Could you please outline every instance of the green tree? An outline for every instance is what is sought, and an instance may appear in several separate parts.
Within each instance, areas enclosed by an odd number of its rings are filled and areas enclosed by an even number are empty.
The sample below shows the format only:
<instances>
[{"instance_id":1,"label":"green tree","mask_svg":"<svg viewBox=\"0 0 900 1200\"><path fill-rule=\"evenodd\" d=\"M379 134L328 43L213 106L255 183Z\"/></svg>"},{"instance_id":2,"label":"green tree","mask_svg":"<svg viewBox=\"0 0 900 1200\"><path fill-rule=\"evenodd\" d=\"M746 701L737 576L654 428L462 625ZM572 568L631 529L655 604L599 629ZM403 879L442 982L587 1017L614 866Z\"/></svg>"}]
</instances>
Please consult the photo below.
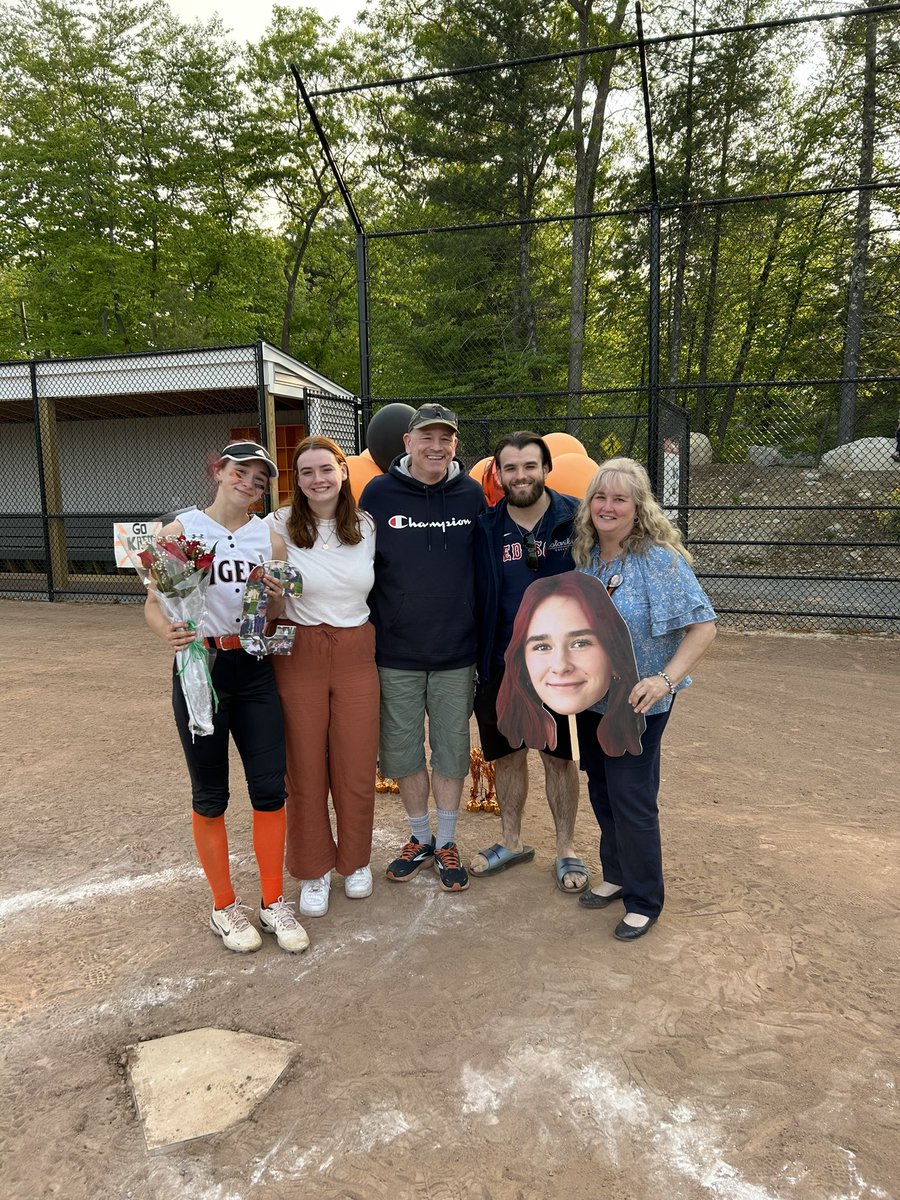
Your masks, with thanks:
<instances>
[{"instance_id":1,"label":"green tree","mask_svg":"<svg viewBox=\"0 0 900 1200\"><path fill-rule=\"evenodd\" d=\"M249 98L246 117L236 143L249 172L249 180L259 200L259 217L276 228L281 258L277 294L281 310L277 342L283 350L316 363L318 367L340 360L342 377L347 378L346 342L354 339L355 299L352 228L309 117L298 101L289 63L296 63L307 87L334 85L354 76L358 45L354 35L336 35L334 22L326 23L314 9L276 6L271 25L259 43L248 47L239 79ZM349 188L356 194L364 185L360 168L353 160L360 103L351 99L317 101L317 110Z\"/></svg>"},{"instance_id":2,"label":"green tree","mask_svg":"<svg viewBox=\"0 0 900 1200\"><path fill-rule=\"evenodd\" d=\"M243 111L234 52L215 26L183 26L163 7L124 0L99 0L89 11L60 0L33 0L5 12L0 60L0 161L0 238L9 263L17 269L29 318L30 351L38 354L88 353L255 338L271 328L269 292L265 285L271 238L253 223L253 197L233 147Z\"/></svg>"},{"instance_id":3,"label":"green tree","mask_svg":"<svg viewBox=\"0 0 900 1200\"><path fill-rule=\"evenodd\" d=\"M375 148L372 164L394 189L389 215L396 224L481 225L485 228L432 237L428 248L414 256L426 294L435 297L431 306L418 306L416 343L447 391L542 389L559 353L559 289L548 285L552 268L542 257L549 242L534 223L558 182L557 159L572 105L557 64L539 64L456 75L373 97L370 116ZM571 44L573 29L567 6L559 3L536 7L521 0L444 2L422 7L383 5L373 43L396 71L451 71L497 61L535 57Z\"/></svg>"}]
</instances>

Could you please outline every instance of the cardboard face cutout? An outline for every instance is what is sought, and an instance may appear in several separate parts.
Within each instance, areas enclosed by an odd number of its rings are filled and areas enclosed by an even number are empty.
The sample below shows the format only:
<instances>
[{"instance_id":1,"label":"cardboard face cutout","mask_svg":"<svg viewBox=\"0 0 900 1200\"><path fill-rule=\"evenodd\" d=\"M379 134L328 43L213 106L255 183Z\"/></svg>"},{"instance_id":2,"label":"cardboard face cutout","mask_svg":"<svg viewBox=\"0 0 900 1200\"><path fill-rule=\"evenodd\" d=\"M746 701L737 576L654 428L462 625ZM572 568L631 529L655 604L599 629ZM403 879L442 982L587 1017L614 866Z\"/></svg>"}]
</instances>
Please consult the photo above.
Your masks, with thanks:
<instances>
[{"instance_id":1,"label":"cardboard face cutout","mask_svg":"<svg viewBox=\"0 0 900 1200\"><path fill-rule=\"evenodd\" d=\"M497 700L498 727L514 747L524 744L537 749L555 748L557 731L551 712L569 718L572 732L575 716L606 698L606 710L598 730L598 739L607 754L640 753L645 717L635 714L627 699L639 678L630 633L603 585L595 578L575 571L535 580L524 592L505 657L506 669Z\"/></svg>"}]
</instances>

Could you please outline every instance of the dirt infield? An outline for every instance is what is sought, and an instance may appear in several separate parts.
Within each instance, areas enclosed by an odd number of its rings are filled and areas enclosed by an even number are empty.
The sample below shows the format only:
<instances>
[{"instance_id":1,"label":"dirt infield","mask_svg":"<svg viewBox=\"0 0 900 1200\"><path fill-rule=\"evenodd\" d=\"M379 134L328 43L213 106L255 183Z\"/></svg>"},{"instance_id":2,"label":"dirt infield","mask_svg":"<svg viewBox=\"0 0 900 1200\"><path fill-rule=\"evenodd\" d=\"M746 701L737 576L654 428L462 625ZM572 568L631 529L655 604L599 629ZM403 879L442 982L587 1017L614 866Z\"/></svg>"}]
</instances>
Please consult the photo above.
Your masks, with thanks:
<instances>
[{"instance_id":1,"label":"dirt infield","mask_svg":"<svg viewBox=\"0 0 900 1200\"><path fill-rule=\"evenodd\" d=\"M0 1134L2 1200L109 1198L499 1200L608 1197L615 1200L896 1200L900 1193L900 1121L897 1092L900 913L897 758L900 640L721 633L666 732L661 800L668 892L666 911L648 938L626 946L611 937L621 910L585 911L553 884L551 820L536 779L524 826L538 858L450 897L429 871L406 885L389 884L378 869L373 898L349 902L337 887L328 917L307 922L313 945L300 959L283 954L270 942L247 958L230 955L206 928L207 886L194 866L185 772L167 701L169 662L133 607L0 602L4 864L0 903L4 1095ZM279 1085L243 1126L157 1155L148 1155L121 1064L129 1043L208 1025L295 1040L301 1050ZM229 823L236 881L250 903L256 900L248 801L237 785ZM405 836L398 799L378 798L374 865L382 866ZM458 837L465 855L497 839L497 817L466 813ZM596 872L596 831L586 799L579 817L579 848Z\"/></svg>"}]
</instances>

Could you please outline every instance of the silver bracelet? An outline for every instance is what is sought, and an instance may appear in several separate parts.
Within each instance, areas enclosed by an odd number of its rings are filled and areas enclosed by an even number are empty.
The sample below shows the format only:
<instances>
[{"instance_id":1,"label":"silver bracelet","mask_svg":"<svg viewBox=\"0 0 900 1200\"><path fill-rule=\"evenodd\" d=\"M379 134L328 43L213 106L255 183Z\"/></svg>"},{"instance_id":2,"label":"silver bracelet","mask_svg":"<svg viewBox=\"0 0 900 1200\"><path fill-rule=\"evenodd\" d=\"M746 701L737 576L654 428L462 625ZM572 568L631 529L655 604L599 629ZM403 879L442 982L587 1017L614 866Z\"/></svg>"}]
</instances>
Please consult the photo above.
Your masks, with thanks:
<instances>
[{"instance_id":1,"label":"silver bracelet","mask_svg":"<svg viewBox=\"0 0 900 1200\"><path fill-rule=\"evenodd\" d=\"M663 670L656 673L658 676L663 678L668 687L669 694L673 695L676 693L676 689L673 685L668 675Z\"/></svg>"}]
</instances>

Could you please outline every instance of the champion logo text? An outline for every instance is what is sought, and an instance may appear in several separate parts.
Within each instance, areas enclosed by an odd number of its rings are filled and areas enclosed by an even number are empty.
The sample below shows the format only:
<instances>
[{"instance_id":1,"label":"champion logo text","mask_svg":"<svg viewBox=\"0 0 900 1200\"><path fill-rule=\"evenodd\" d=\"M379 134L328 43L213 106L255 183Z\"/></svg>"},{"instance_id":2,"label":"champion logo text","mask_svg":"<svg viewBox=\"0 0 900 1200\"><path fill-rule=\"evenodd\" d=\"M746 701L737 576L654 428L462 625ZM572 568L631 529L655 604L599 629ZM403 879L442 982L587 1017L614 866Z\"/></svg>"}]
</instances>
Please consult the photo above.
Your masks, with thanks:
<instances>
[{"instance_id":1,"label":"champion logo text","mask_svg":"<svg viewBox=\"0 0 900 1200\"><path fill-rule=\"evenodd\" d=\"M419 521L404 515L395 515L388 519L389 528L401 530L408 528L418 529L433 528L445 529L460 526L470 526L474 522L469 518L452 518L448 520Z\"/></svg>"}]
</instances>

